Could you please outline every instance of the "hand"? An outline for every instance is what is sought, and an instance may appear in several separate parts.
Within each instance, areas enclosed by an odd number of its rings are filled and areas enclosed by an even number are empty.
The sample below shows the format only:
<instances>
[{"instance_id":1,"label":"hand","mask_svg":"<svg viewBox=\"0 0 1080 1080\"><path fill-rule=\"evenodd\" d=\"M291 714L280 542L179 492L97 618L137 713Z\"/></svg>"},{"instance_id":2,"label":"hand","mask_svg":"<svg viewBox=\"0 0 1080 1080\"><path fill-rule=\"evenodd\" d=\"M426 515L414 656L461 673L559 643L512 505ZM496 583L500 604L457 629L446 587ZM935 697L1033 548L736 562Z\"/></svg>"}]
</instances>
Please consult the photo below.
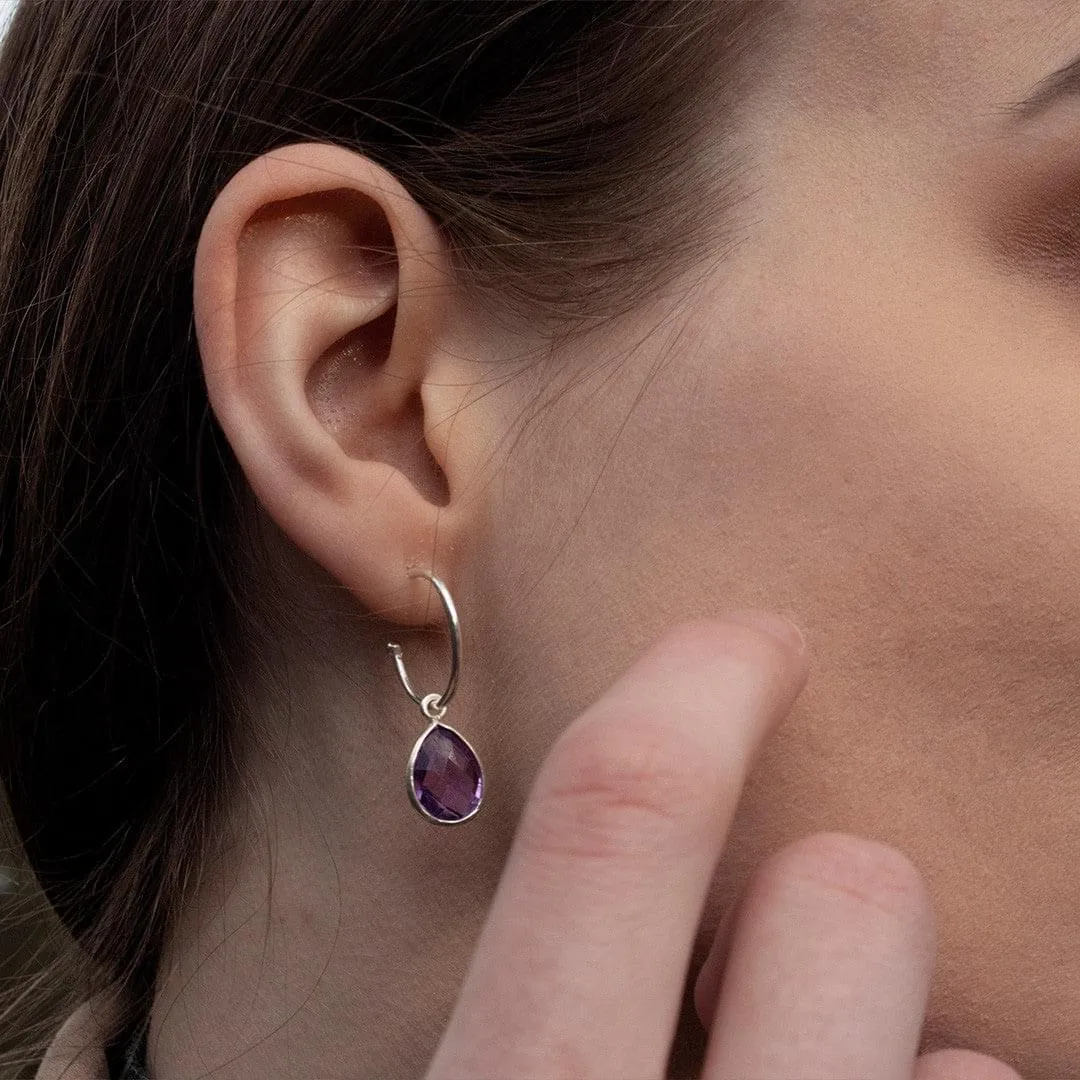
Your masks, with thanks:
<instances>
[{"instance_id":1,"label":"hand","mask_svg":"<svg viewBox=\"0 0 1080 1080\"><path fill-rule=\"evenodd\" d=\"M789 709L806 679L805 649L787 623L756 613L736 613L722 621L704 620L677 628L650 649L558 739L537 777L458 1000L427 1076L429 1080L501 1080L662 1078L674 1034L695 931L744 780L763 741ZM827 832L790 843L758 867L696 983L696 1004L710 1031L703 1076L710 1080L835 1080L858 1077L879 1080L1019 1080L1012 1069L981 1054L949 1050L916 1057L935 949L934 913L923 878L905 855L881 842Z\"/></svg>"}]
</instances>

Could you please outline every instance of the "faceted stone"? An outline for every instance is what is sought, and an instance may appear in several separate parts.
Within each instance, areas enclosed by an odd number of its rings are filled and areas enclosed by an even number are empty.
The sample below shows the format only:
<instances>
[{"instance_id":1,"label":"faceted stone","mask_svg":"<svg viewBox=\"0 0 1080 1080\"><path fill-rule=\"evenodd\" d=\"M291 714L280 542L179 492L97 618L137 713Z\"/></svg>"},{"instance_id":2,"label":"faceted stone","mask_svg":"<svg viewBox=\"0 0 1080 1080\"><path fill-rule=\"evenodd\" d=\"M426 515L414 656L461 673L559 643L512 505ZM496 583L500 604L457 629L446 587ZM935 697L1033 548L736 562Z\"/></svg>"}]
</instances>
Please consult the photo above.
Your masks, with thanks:
<instances>
[{"instance_id":1,"label":"faceted stone","mask_svg":"<svg viewBox=\"0 0 1080 1080\"><path fill-rule=\"evenodd\" d=\"M413 789L418 802L432 817L444 822L454 822L466 817L474 811L482 799L483 779L479 761L466 742L452 728L436 723L425 737L418 750L414 761L412 775Z\"/></svg>"}]
</instances>

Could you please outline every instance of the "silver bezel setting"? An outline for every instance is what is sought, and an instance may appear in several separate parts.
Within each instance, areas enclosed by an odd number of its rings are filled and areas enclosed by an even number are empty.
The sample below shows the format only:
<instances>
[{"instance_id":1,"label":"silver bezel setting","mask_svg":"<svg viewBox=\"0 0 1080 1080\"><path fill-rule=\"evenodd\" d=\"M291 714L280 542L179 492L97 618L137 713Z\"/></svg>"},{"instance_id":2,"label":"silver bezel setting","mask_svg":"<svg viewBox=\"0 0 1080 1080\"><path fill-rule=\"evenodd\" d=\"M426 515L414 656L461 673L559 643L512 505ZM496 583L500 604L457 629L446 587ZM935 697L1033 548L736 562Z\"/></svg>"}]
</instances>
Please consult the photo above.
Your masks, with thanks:
<instances>
[{"instance_id":1,"label":"silver bezel setting","mask_svg":"<svg viewBox=\"0 0 1080 1080\"><path fill-rule=\"evenodd\" d=\"M455 826L470 820L478 813L484 798L484 770L479 756L466 738L456 729L438 719L432 719L429 725L420 735L415 742L407 763L406 784L409 797L414 807L426 820L441 826ZM415 791L413 771L420 747L428 736L437 727L441 727L451 732L462 741L477 762L481 780L481 793L475 807L465 816L452 820L441 819L432 814L422 805Z\"/></svg>"}]
</instances>

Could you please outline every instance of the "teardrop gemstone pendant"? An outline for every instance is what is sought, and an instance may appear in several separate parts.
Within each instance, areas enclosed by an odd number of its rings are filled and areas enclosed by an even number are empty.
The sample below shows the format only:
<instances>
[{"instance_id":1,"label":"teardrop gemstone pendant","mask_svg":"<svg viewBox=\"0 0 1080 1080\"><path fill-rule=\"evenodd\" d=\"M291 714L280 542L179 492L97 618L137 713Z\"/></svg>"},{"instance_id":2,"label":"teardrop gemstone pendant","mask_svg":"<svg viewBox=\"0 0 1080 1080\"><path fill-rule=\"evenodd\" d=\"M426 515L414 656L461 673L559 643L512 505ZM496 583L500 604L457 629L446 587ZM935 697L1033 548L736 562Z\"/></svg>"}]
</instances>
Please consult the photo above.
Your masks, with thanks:
<instances>
[{"instance_id":1,"label":"teardrop gemstone pendant","mask_svg":"<svg viewBox=\"0 0 1080 1080\"><path fill-rule=\"evenodd\" d=\"M435 719L416 741L409 759L407 777L409 795L416 809L434 823L446 825L457 824L471 818L479 809L483 796L483 772L478 756L468 742L453 728Z\"/></svg>"}]
</instances>

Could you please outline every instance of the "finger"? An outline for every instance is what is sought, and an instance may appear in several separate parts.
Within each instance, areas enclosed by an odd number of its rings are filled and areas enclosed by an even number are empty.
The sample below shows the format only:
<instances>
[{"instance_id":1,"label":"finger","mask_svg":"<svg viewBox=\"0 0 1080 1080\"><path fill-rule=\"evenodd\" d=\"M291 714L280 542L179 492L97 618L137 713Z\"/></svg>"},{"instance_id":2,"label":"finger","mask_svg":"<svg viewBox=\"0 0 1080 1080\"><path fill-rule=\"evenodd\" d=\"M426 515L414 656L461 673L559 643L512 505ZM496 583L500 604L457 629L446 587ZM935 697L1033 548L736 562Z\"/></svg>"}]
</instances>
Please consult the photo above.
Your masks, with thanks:
<instances>
[{"instance_id":1,"label":"finger","mask_svg":"<svg viewBox=\"0 0 1080 1080\"><path fill-rule=\"evenodd\" d=\"M924 1054L917 1059L913 1080L1023 1080L1017 1072L999 1060L977 1052L959 1049L945 1049Z\"/></svg>"},{"instance_id":2,"label":"finger","mask_svg":"<svg viewBox=\"0 0 1080 1080\"><path fill-rule=\"evenodd\" d=\"M709 1040L705 1072L707 1080L754 1077L758 1080L788 1080L792 1077L872 1076L881 1080L911 1080L924 1016L935 949L935 919L929 892L918 870L904 854L883 843L839 833L820 833L788 845L761 865L748 883L732 942Z\"/></svg>"},{"instance_id":3,"label":"finger","mask_svg":"<svg viewBox=\"0 0 1080 1080\"><path fill-rule=\"evenodd\" d=\"M563 733L540 769L455 1009L429 1077L496 1076L661 1077L675 1027L691 946L704 898L749 765L766 733L788 709L806 677L802 649L743 621L702 621L678 628L645 653L603 697Z\"/></svg>"}]
</instances>

